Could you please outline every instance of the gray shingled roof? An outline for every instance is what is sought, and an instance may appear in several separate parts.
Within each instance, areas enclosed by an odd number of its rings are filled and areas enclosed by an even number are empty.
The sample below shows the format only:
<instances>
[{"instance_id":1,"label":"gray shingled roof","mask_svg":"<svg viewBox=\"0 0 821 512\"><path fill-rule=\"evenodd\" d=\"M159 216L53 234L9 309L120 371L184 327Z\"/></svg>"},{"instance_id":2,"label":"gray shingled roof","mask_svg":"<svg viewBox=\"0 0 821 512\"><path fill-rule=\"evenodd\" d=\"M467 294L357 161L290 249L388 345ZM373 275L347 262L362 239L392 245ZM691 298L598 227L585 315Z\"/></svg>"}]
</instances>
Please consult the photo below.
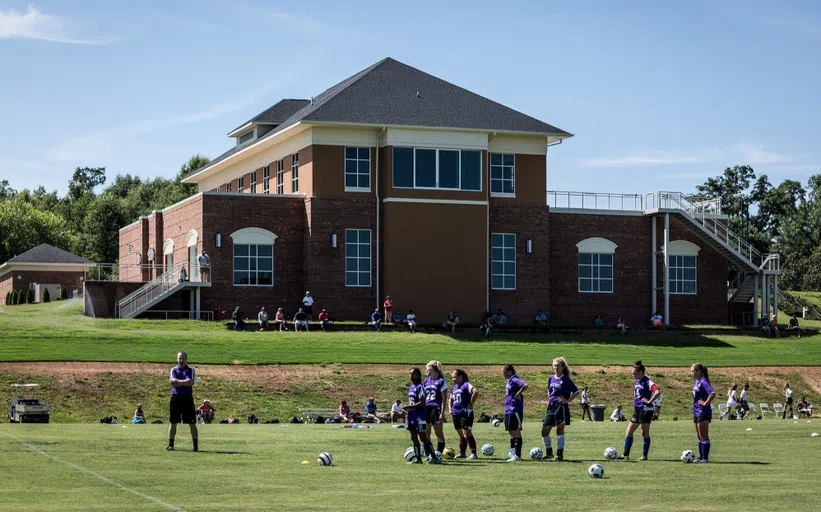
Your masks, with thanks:
<instances>
[{"instance_id":1,"label":"gray shingled roof","mask_svg":"<svg viewBox=\"0 0 821 512\"><path fill-rule=\"evenodd\" d=\"M340 122L344 123L465 129L494 130L512 132L535 133L568 137L572 134L390 58L386 58L326 90L252 144L271 136L300 121L317 122ZM202 172L247 146L232 148L214 159L197 172Z\"/></svg>"},{"instance_id":2,"label":"gray shingled roof","mask_svg":"<svg viewBox=\"0 0 821 512\"><path fill-rule=\"evenodd\" d=\"M42 244L22 254L9 259L6 263L68 263L91 264L94 262L48 244Z\"/></svg>"},{"instance_id":3,"label":"gray shingled roof","mask_svg":"<svg viewBox=\"0 0 821 512\"><path fill-rule=\"evenodd\" d=\"M249 123L272 124L278 125L283 123L287 119L305 106L310 104L310 100L304 99L283 99L277 103L248 121L231 131L232 132L241 127Z\"/></svg>"}]
</instances>

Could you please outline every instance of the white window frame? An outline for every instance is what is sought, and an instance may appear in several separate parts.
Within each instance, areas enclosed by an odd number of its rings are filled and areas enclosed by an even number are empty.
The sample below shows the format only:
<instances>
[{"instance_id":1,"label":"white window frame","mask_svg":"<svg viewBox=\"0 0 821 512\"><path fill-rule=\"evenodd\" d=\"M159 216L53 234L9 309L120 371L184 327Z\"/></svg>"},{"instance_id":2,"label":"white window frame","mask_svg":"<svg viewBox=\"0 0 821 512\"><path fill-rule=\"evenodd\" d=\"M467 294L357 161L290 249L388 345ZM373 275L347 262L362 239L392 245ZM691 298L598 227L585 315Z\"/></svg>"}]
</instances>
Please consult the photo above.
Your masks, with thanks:
<instances>
[{"instance_id":1,"label":"white window frame","mask_svg":"<svg viewBox=\"0 0 821 512\"><path fill-rule=\"evenodd\" d=\"M299 177L298 173L299 167L298 157L298 153L294 153L291 158L292 184L292 194L297 194L299 191Z\"/></svg>"},{"instance_id":2,"label":"white window frame","mask_svg":"<svg viewBox=\"0 0 821 512\"><path fill-rule=\"evenodd\" d=\"M516 155L511 153L489 153L489 161L490 183L491 197L516 197ZM498 167L503 176L505 167L512 167L512 179L513 191L512 193L504 192L493 192L493 186L494 182L501 182L503 190L506 179L502 178L493 179L493 171L494 167ZM504 165L504 163L497 165L492 165L492 159L494 155L498 155L502 158L502 162L504 162L504 156L513 156L513 166Z\"/></svg>"},{"instance_id":3,"label":"white window frame","mask_svg":"<svg viewBox=\"0 0 821 512\"><path fill-rule=\"evenodd\" d=\"M697 295L697 280L698 256L690 255L672 255L669 256L670 260L669 273L670 295ZM692 269L694 273L694 279L683 279L683 272L687 269ZM677 291L677 286L684 290L684 284L692 282L694 291L690 292L682 291ZM683 258L693 258L693 266L683 264ZM676 277L677 271L681 271L682 275L681 279Z\"/></svg>"},{"instance_id":4,"label":"white window frame","mask_svg":"<svg viewBox=\"0 0 821 512\"><path fill-rule=\"evenodd\" d=\"M249 183L249 191L252 195L256 193L256 171L252 171L250 174Z\"/></svg>"},{"instance_id":5,"label":"white window frame","mask_svg":"<svg viewBox=\"0 0 821 512\"><path fill-rule=\"evenodd\" d=\"M581 241L575 245L578 247L577 264L577 288L579 293L602 294L611 294L615 293L615 251L618 246L610 240L599 237L592 237ZM601 255L611 255L610 271L611 277L602 279L600 269L609 266L592 262L594 256L598 257ZM611 291L601 291L601 283L604 279L611 281ZM587 266L591 267L591 273L590 277L581 277L581 266ZM583 264L579 261L582 254L591 255L591 264ZM591 290L582 290L581 283L582 279L591 281ZM592 290L592 280L597 280L599 290ZM598 276L594 277L593 267L598 268Z\"/></svg>"},{"instance_id":6,"label":"white window frame","mask_svg":"<svg viewBox=\"0 0 821 512\"><path fill-rule=\"evenodd\" d=\"M371 192L371 147L363 147L347 146L344 148L343 161L344 168L343 177L343 185L346 192ZM347 167L349 161L353 162L357 170L355 174L357 178L357 184L360 173L358 172L359 162L364 162L365 160L359 158L358 154L360 149L368 149L368 155L367 161L368 167L368 187L347 187L347 178L350 173L348 172ZM356 158L348 158L347 153L348 149L355 149L357 154Z\"/></svg>"},{"instance_id":7,"label":"white window frame","mask_svg":"<svg viewBox=\"0 0 821 512\"><path fill-rule=\"evenodd\" d=\"M232 242L232 285L235 287L260 287L273 288L275 281L275 243L277 236L273 233L262 228L251 227L241 229L231 234ZM235 253L235 246L271 246L271 284L236 284L234 281L234 273L237 272L235 265L236 258ZM246 270L250 275L251 270ZM259 273L258 268L255 272ZM242 259L246 256L240 256ZM259 260L259 256L255 257Z\"/></svg>"},{"instance_id":8,"label":"white window frame","mask_svg":"<svg viewBox=\"0 0 821 512\"><path fill-rule=\"evenodd\" d=\"M370 229L357 229L345 229L344 237L345 251L345 266L344 270L345 276L345 286L352 288L366 288L372 286L373 272L373 256L372 252L373 242L373 237ZM360 232L365 231L369 232L368 254L367 258L369 262L368 267L368 284L348 284L347 274L348 276L347 264L349 259L357 259L357 270L355 271L357 275L357 283L359 282L360 274L365 273L358 268L359 260L364 259L358 255L358 246L363 245L357 241L357 255L355 256L350 256L347 254L348 248L348 233L353 231L357 232L357 240Z\"/></svg>"},{"instance_id":9,"label":"white window frame","mask_svg":"<svg viewBox=\"0 0 821 512\"><path fill-rule=\"evenodd\" d=\"M232 193L232 186L231 182L227 182L229 183L226 183L226 192L230 193L231 191Z\"/></svg>"},{"instance_id":10,"label":"white window frame","mask_svg":"<svg viewBox=\"0 0 821 512\"><path fill-rule=\"evenodd\" d=\"M263 194L270 194L270 171L269 166L263 166Z\"/></svg>"},{"instance_id":11,"label":"white window frame","mask_svg":"<svg viewBox=\"0 0 821 512\"><path fill-rule=\"evenodd\" d=\"M244 185L244 176L241 176L237 178L237 193L243 193Z\"/></svg>"},{"instance_id":12,"label":"white window frame","mask_svg":"<svg viewBox=\"0 0 821 512\"><path fill-rule=\"evenodd\" d=\"M276 194L280 195L284 194L284 161L281 159L277 161L276 190Z\"/></svg>"},{"instance_id":13,"label":"white window frame","mask_svg":"<svg viewBox=\"0 0 821 512\"><path fill-rule=\"evenodd\" d=\"M413 178L414 184L412 187L398 186L394 184L394 160L392 151L391 160L392 188L401 189L432 190L438 190L460 192L483 192L483 163L480 150L476 150L449 148L438 148L418 147L398 146L402 149L411 149L413 152ZM435 162L436 164L436 187L424 187L416 185L416 154L418 150L430 150L436 152ZM460 185L456 188L439 187L440 178L439 175L439 151L456 151L458 155L457 159L459 167L457 172ZM462 175L461 162L462 164L461 151L475 152L479 154L479 190L467 189L463 189L461 179Z\"/></svg>"},{"instance_id":14,"label":"white window frame","mask_svg":"<svg viewBox=\"0 0 821 512\"><path fill-rule=\"evenodd\" d=\"M491 233L491 289L496 290L511 291L515 291L517 286L517 252L516 248L517 240L516 234L512 233ZM504 287L505 278L512 275L504 272L504 265L511 262L504 258L504 249L511 249L504 241L507 236L513 236L513 242L512 249L514 250L514 258L512 262L514 266L512 277L514 281L514 285L512 288ZM503 252L503 257L501 260L493 259L493 249L501 249ZM497 276L502 278L503 287L497 287L493 286L493 279L496 275ZM502 246L497 246L493 245L493 236L502 236L503 244ZM501 274L493 273L493 263L500 263L503 269Z\"/></svg>"}]
</instances>

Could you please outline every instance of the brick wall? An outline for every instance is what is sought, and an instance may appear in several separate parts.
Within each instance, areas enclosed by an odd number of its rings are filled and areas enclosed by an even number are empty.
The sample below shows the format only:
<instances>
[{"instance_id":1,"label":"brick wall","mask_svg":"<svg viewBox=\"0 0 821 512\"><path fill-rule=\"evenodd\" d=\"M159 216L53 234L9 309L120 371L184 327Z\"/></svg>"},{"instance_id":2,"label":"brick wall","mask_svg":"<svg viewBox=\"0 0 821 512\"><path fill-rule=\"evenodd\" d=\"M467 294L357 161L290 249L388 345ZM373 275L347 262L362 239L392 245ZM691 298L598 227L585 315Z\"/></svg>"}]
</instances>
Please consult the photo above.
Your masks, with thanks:
<instances>
[{"instance_id":1,"label":"brick wall","mask_svg":"<svg viewBox=\"0 0 821 512\"><path fill-rule=\"evenodd\" d=\"M83 283L84 275L83 271L52 271L40 270L36 271L24 270L12 270L0 277L0 303L5 303L5 297L8 292L12 290L29 290L30 283L53 284L58 284L64 287L69 292L83 288ZM59 297L52 297L53 301Z\"/></svg>"},{"instance_id":2,"label":"brick wall","mask_svg":"<svg viewBox=\"0 0 821 512\"><path fill-rule=\"evenodd\" d=\"M98 318L110 318L114 316L114 306L117 301L141 287L141 283L133 282L118 282L96 281L88 281L83 288L84 298L83 311L86 316Z\"/></svg>"}]
</instances>

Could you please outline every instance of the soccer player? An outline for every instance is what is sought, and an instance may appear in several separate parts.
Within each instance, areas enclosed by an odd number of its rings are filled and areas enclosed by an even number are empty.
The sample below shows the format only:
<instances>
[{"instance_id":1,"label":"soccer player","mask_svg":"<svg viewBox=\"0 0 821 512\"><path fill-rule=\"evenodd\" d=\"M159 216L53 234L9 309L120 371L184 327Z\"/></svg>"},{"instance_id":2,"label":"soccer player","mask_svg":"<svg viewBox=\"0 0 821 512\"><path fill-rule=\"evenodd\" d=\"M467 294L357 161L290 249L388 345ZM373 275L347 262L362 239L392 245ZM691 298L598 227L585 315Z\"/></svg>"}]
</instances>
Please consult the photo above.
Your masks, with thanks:
<instances>
[{"instance_id":1,"label":"soccer player","mask_svg":"<svg viewBox=\"0 0 821 512\"><path fill-rule=\"evenodd\" d=\"M193 451L198 452L198 430L196 424L196 414L192 391L195 378L195 372L193 368L187 365L187 353L182 351L177 354L177 365L170 370L169 381L172 387L170 403L170 414L169 441L166 451L173 451L177 427L177 423L185 423L189 425L193 442Z\"/></svg>"},{"instance_id":2,"label":"soccer player","mask_svg":"<svg viewBox=\"0 0 821 512\"><path fill-rule=\"evenodd\" d=\"M636 429L641 425L643 440L643 450L641 460L648 460L649 450L651 442L650 433L650 428L654 413L654 401L660 396L660 391L657 385L645 375L645 368L641 360L636 360L632 369L632 375L635 380L634 387L634 412L627 427L622 458L628 460L633 441L633 436Z\"/></svg>"},{"instance_id":3,"label":"soccer player","mask_svg":"<svg viewBox=\"0 0 821 512\"><path fill-rule=\"evenodd\" d=\"M734 383L728 392L728 399L725 411L721 414L719 419L722 420L725 415L731 415L734 410L738 410L739 414L739 419L741 418L740 411L740 405L737 399L737 384Z\"/></svg>"},{"instance_id":4,"label":"soccer player","mask_svg":"<svg viewBox=\"0 0 821 512\"><path fill-rule=\"evenodd\" d=\"M557 451L554 461L563 461L565 438L565 426L570 423L570 414L569 403L579 394L579 390L569 377L569 371L566 361L563 357L558 357L552 361L554 373L548 380L548 403L541 433L545 448L542 459L550 459L553 455L550 433L553 427L556 427L557 441Z\"/></svg>"},{"instance_id":5,"label":"soccer player","mask_svg":"<svg viewBox=\"0 0 821 512\"><path fill-rule=\"evenodd\" d=\"M431 427L437 436L437 451L442 452L445 448L446 441L443 430L444 414L444 404L448 401L447 394L448 386L444 377L444 371L440 362L432 359L426 366L426 374L428 378L424 382L424 388L426 408L426 427L428 436L430 437Z\"/></svg>"},{"instance_id":6,"label":"soccer player","mask_svg":"<svg viewBox=\"0 0 821 512\"><path fill-rule=\"evenodd\" d=\"M782 415L782 420L787 418L787 410L789 407L789 417L791 420L794 414L793 407L793 401L792 392L788 381L785 385L785 403Z\"/></svg>"},{"instance_id":7,"label":"soccer player","mask_svg":"<svg viewBox=\"0 0 821 512\"><path fill-rule=\"evenodd\" d=\"M510 443L511 447L509 453L508 462L521 461L522 439L521 433L523 413L523 397L522 393L528 388L528 384L518 377L513 366L508 364L503 367L503 374L507 380L506 385L506 394L504 403L505 411L505 428L508 432L510 436Z\"/></svg>"},{"instance_id":8,"label":"soccer player","mask_svg":"<svg viewBox=\"0 0 821 512\"><path fill-rule=\"evenodd\" d=\"M709 424L712 418L712 409L711 404L715 397L715 392L709 381L708 370L702 363L694 363L691 368L691 374L695 381L693 389L693 405L694 425L699 441L699 451L700 457L694 463L707 463L709 458L710 445L709 432Z\"/></svg>"},{"instance_id":9,"label":"soccer player","mask_svg":"<svg viewBox=\"0 0 821 512\"><path fill-rule=\"evenodd\" d=\"M430 457L430 462L435 464L440 461L434 456L434 451L426 427L426 404L424 387L422 383L420 368L413 368L410 372L411 385L408 390L408 404L403 406L407 413L407 427L410 433L412 442L414 449L416 460L411 462L419 463L423 463L420 441L424 444L425 454Z\"/></svg>"},{"instance_id":10,"label":"soccer player","mask_svg":"<svg viewBox=\"0 0 821 512\"><path fill-rule=\"evenodd\" d=\"M478 390L469 383L468 375L462 369L457 369L452 372L453 385L449 401L449 407L455 429L459 437L459 453L455 458L466 458L466 448L470 446L471 454L468 458L472 460L477 459L476 441L472 433L472 428L474 421L473 407L478 396Z\"/></svg>"}]
</instances>

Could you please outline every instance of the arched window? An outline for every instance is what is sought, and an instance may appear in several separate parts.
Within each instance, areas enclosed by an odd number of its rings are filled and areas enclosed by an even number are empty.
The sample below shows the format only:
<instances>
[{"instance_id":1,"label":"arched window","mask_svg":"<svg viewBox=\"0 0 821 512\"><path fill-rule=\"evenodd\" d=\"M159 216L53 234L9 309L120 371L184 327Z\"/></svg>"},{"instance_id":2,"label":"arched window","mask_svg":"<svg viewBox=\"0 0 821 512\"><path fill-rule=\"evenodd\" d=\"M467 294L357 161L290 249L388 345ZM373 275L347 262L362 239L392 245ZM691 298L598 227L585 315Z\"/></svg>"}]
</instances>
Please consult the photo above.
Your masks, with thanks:
<instances>
[{"instance_id":1,"label":"arched window","mask_svg":"<svg viewBox=\"0 0 821 512\"><path fill-rule=\"evenodd\" d=\"M273 233L262 228L251 227L238 230L230 235L233 242L233 286L273 286L274 282L273 265L274 253L273 248L277 236Z\"/></svg>"},{"instance_id":2,"label":"arched window","mask_svg":"<svg viewBox=\"0 0 821 512\"><path fill-rule=\"evenodd\" d=\"M614 293L614 255L617 245L609 240L597 237L592 237L577 243L578 253L578 291L585 293Z\"/></svg>"},{"instance_id":3,"label":"arched window","mask_svg":"<svg viewBox=\"0 0 821 512\"><path fill-rule=\"evenodd\" d=\"M690 242L681 240L677 240L668 243L669 259L669 272L670 294L697 294L697 256L700 249L698 246Z\"/></svg>"}]
</instances>

